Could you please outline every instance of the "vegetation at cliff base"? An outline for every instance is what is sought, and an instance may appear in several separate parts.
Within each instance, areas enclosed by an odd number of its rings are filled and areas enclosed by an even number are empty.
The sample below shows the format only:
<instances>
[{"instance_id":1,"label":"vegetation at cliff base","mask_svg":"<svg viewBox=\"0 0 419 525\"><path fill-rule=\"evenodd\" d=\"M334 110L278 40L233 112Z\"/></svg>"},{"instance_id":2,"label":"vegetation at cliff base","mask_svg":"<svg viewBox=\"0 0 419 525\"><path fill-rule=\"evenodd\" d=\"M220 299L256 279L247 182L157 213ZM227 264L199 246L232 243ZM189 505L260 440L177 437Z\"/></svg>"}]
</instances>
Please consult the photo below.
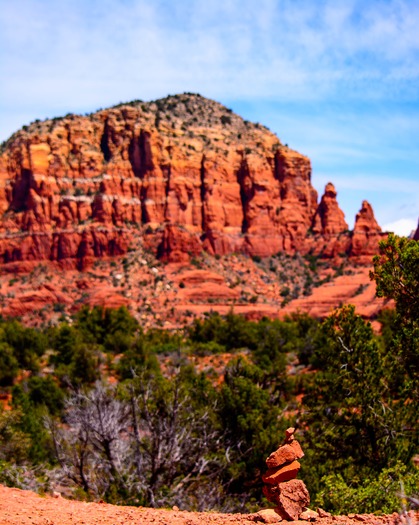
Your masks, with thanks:
<instances>
[{"instance_id":1,"label":"vegetation at cliff base","mask_svg":"<svg viewBox=\"0 0 419 525\"><path fill-rule=\"evenodd\" d=\"M145 331L127 309L82 308L71 321L39 330L25 327L15 320L0 320L0 483L43 491L60 485L68 496L89 500L100 499L113 503L152 506L178 506L183 509L237 511L253 510L267 504L262 495L261 475L266 469L265 458L278 447L286 427L295 426L306 457L302 458L300 475L310 491L312 504L336 513L361 512L391 512L399 509L398 491L400 479L410 495L419 487L419 472L410 461L419 451L418 413L419 243L391 236L381 246L371 275L377 284L377 294L395 300L395 309L381 312L382 334L373 333L370 323L358 316L352 306L344 306L322 322L303 314L295 314L282 321L263 319L259 322L248 321L232 312L225 316L212 312L175 332L156 329Z\"/></svg>"}]
</instances>

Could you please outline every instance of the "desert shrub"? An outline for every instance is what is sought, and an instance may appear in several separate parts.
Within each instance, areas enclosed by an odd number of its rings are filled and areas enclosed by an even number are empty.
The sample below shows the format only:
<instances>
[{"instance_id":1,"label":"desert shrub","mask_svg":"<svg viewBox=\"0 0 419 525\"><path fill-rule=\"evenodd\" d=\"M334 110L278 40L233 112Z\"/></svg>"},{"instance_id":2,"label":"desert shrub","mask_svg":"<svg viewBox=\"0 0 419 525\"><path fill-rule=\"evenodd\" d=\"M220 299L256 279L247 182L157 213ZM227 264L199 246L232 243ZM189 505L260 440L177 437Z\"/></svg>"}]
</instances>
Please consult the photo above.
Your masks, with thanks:
<instances>
[{"instance_id":1,"label":"desert shrub","mask_svg":"<svg viewBox=\"0 0 419 525\"><path fill-rule=\"evenodd\" d=\"M30 437L21 429L22 415L19 410L7 411L0 409L0 463L2 463L4 468L8 465L12 464L21 465L27 460L29 454L30 444Z\"/></svg>"},{"instance_id":2,"label":"desert shrub","mask_svg":"<svg viewBox=\"0 0 419 525\"><path fill-rule=\"evenodd\" d=\"M19 364L14 354L12 347L5 342L0 341L0 386L8 386L12 385L14 381L17 376L19 368Z\"/></svg>"},{"instance_id":3,"label":"desert shrub","mask_svg":"<svg viewBox=\"0 0 419 525\"><path fill-rule=\"evenodd\" d=\"M137 338L133 345L124 353L116 367L118 375L121 380L127 379L131 379L136 376L141 375L144 377L149 377L161 374L160 373L160 366L155 353L145 342L143 338L137 336Z\"/></svg>"},{"instance_id":4,"label":"desert shrub","mask_svg":"<svg viewBox=\"0 0 419 525\"><path fill-rule=\"evenodd\" d=\"M172 333L166 330L157 328L152 328L144 334L144 343L149 351L151 351L157 354L165 355L169 355L173 353L180 353L183 339L180 333Z\"/></svg>"},{"instance_id":5,"label":"desert shrub","mask_svg":"<svg viewBox=\"0 0 419 525\"><path fill-rule=\"evenodd\" d=\"M83 339L87 342L91 342L103 345L105 344L105 339L113 335L117 332L126 334L128 336L133 336L139 327L137 320L130 314L126 307L121 307L117 309L111 309L97 306L91 309L84 307L80 309L76 317L75 327L83 334Z\"/></svg>"},{"instance_id":6,"label":"desert shrub","mask_svg":"<svg viewBox=\"0 0 419 525\"><path fill-rule=\"evenodd\" d=\"M46 464L52 460L52 444L50 437L43 424L43 418L47 413L47 408L43 405L37 405L32 401L25 385L14 385L12 392L12 399L13 413L17 414L18 418L14 426L15 430L21 432L28 444L25 460L25 465Z\"/></svg>"},{"instance_id":7,"label":"desert shrub","mask_svg":"<svg viewBox=\"0 0 419 525\"><path fill-rule=\"evenodd\" d=\"M253 349L257 347L257 334L256 323L248 321L243 317L230 312L226 316L222 316L217 313L208 314L204 319L195 319L192 324L187 330L187 335L192 341L203 343L213 341L225 347L227 351L243 348Z\"/></svg>"},{"instance_id":8,"label":"desert shrub","mask_svg":"<svg viewBox=\"0 0 419 525\"><path fill-rule=\"evenodd\" d=\"M37 407L46 407L48 411L52 414L58 415L63 407L64 393L51 376L44 377L32 376L27 381L24 386L30 401Z\"/></svg>"},{"instance_id":9,"label":"desert shrub","mask_svg":"<svg viewBox=\"0 0 419 525\"><path fill-rule=\"evenodd\" d=\"M81 345L83 341L82 335L76 327L68 325L67 323L64 323L48 331L50 348L54 350L49 359L50 364L55 366L64 365L69 365L74 357L75 348Z\"/></svg>"},{"instance_id":10,"label":"desert shrub","mask_svg":"<svg viewBox=\"0 0 419 525\"><path fill-rule=\"evenodd\" d=\"M171 332L155 328L144 332L126 309L82 308L72 321L42 330L27 329L15 321L0 320L0 383L7 392L14 383L12 409L5 420L0 410L0 480L20 487L25 472L34 479L58 462L63 476L69 476L76 488L75 495L115 502L148 505L175 505L193 509L249 510L253 504L262 504L260 473L265 470L265 457L278 446L286 426L300 426L298 437L305 451L302 474L315 503L335 512L394 510L399 478L404 480L407 493L417 478L405 466L419 445L416 400L418 377L414 366L417 347L416 297L402 293L405 286L415 288L416 265L397 259L403 250L399 243L391 248L397 273L385 266L388 252L375 268L375 279L388 279L381 271L399 275L402 285L396 293L387 287L385 293L396 300L397 309L380 314L384 329L379 337L352 307L343 307L322 323L304 314L294 314L283 320L248 321L232 311L225 317L212 312L181 330ZM224 383L214 385L191 365L190 355L208 355L235 351L238 358L229 363L224 371ZM104 359L120 381L116 388L97 383ZM103 416L109 431L100 436L96 433L99 416ZM41 373L38 366L45 361L49 368ZM297 394L304 396L300 412ZM398 270L409 271L409 279ZM413 247L409 257L416 258Z\"/></svg>"},{"instance_id":11,"label":"desert shrub","mask_svg":"<svg viewBox=\"0 0 419 525\"><path fill-rule=\"evenodd\" d=\"M217 411L223 433L223 448L228 456L227 467L222 477L223 483L227 485L226 501L235 502L233 509L242 512L247 509L249 504L262 504L262 487L260 474L265 470L265 460L271 451L278 447L283 431L290 424L282 415L283 405L274 401L270 391L264 387L264 374L261 369L242 358L238 358L228 365L225 374L225 380L218 394Z\"/></svg>"},{"instance_id":12,"label":"desert shrub","mask_svg":"<svg viewBox=\"0 0 419 525\"><path fill-rule=\"evenodd\" d=\"M190 347L190 354L200 356L205 356L224 353L227 350L224 346L214 341L210 341L206 342L199 342L193 343Z\"/></svg>"},{"instance_id":13,"label":"desert shrub","mask_svg":"<svg viewBox=\"0 0 419 525\"><path fill-rule=\"evenodd\" d=\"M0 323L0 340L8 344L13 350L14 356L18 362L20 368L35 372L39 370L39 359L45 351L47 346L47 339L42 331L31 328L25 328L22 324L15 320L10 320Z\"/></svg>"},{"instance_id":14,"label":"desert shrub","mask_svg":"<svg viewBox=\"0 0 419 525\"><path fill-rule=\"evenodd\" d=\"M396 305L392 337L390 344L394 360L394 365L399 365L399 373L403 371L404 377L402 387L405 397L416 400L416 406L419 406L419 383L418 379L419 361L419 242L411 239L403 238L390 234L385 241L380 242L380 255L374 256L374 269L369 276L376 281L378 296L394 300Z\"/></svg>"},{"instance_id":15,"label":"desert shrub","mask_svg":"<svg viewBox=\"0 0 419 525\"><path fill-rule=\"evenodd\" d=\"M409 472L407 467L401 462L390 468L383 469L376 478L355 479L350 482L346 482L341 475L332 474L322 479L323 488L316 498L316 504L336 514L361 513L384 513L388 514L399 511L402 505L400 493L401 489L400 481L402 482L406 495L416 495L419 487L419 471L413 471Z\"/></svg>"},{"instance_id":16,"label":"desert shrub","mask_svg":"<svg viewBox=\"0 0 419 525\"><path fill-rule=\"evenodd\" d=\"M377 478L382 470L393 466L398 459L408 463L418 443L411 426L415 410L411 403L406 405L394 398L388 384L388 372L384 366L384 357L370 324L355 313L354 307L347 306L332 314L323 324L323 345L318 345L316 363L319 369L305 385L304 406L301 423L308 429L304 434L306 450L306 478L310 489L314 494L321 490L322 484L320 480L332 470L348 484L358 477L372 480Z\"/></svg>"}]
</instances>

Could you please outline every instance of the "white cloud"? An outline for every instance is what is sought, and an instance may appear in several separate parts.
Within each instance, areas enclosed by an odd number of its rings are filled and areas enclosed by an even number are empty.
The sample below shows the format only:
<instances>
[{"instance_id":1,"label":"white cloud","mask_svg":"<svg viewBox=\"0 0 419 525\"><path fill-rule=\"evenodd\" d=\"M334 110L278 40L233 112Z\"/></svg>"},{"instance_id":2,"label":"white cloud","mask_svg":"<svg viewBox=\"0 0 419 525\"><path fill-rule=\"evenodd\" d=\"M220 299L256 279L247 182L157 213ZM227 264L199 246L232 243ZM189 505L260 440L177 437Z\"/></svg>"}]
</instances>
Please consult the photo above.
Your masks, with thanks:
<instances>
[{"instance_id":1,"label":"white cloud","mask_svg":"<svg viewBox=\"0 0 419 525\"><path fill-rule=\"evenodd\" d=\"M343 203L345 192L356 197L355 204L345 203L349 218L354 215L364 197L372 200L379 220L392 225L405 216L411 221L419 215L419 202L412 195L419 195L418 175L419 97L419 3L415 0L344 0L212 0L208 2L197 0L89 0L15 0L4 4L0 12L0 101L1 139L5 139L20 126L34 119L74 112L83 112L137 98L148 100L183 91L199 92L222 102L253 101L258 111L249 119L268 124L284 142L310 156L313 162L313 182L320 191L329 180L333 180Z\"/></svg>"},{"instance_id":2,"label":"white cloud","mask_svg":"<svg viewBox=\"0 0 419 525\"><path fill-rule=\"evenodd\" d=\"M405 236L409 236L412 231L416 231L418 223L412 219L406 219L402 218L390 223L386 223L388 224L383 225L382 230L395 233L396 235Z\"/></svg>"},{"instance_id":3,"label":"white cloud","mask_svg":"<svg viewBox=\"0 0 419 525\"><path fill-rule=\"evenodd\" d=\"M150 99L166 85L165 92L172 92L179 86L192 87L216 98L235 96L248 97L271 97L291 100L318 99L326 96L353 93L371 97L388 92L402 93L403 87L394 82L394 78L413 83L419 76L418 67L419 36L413 21L419 9L412 1L392 1L382 4L351 1L338 5L334 1L316 2L283 0L279 2L268 0L257 4L252 0L227 0L175 2L116 1L96 2L15 0L2 9L0 25L4 52L1 57L3 76L9 80L1 89L7 102L16 101L24 87L35 101L61 92L64 98L84 97L83 77L89 77L97 92L112 91L116 100L120 91ZM411 83L410 90L418 91ZM64 92L60 79L67 88Z\"/></svg>"}]
</instances>

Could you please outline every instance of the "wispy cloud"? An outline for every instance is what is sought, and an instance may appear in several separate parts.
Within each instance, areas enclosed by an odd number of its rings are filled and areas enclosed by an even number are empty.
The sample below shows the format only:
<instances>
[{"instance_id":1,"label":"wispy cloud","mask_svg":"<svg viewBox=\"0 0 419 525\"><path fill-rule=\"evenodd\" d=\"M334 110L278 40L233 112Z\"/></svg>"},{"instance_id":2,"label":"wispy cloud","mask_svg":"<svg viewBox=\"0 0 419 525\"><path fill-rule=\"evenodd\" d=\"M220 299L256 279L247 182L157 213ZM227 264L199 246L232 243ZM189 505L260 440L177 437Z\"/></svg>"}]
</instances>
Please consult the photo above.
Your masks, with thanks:
<instances>
[{"instance_id":1,"label":"wispy cloud","mask_svg":"<svg viewBox=\"0 0 419 525\"><path fill-rule=\"evenodd\" d=\"M416 193L419 168L419 32L419 3L415 0L225 0L88 0L16 0L3 3L0 14L0 137L4 140L17 128L31 120L73 112L83 112L136 98L148 100L183 91L198 92L240 109L246 101L260 111L251 118L268 124L283 140L313 158L313 181L319 187L322 180L331 179L357 199L361 190L372 196L377 189L377 212L388 224L397 219L388 213L404 213L386 201L396 176ZM408 220L419 210L419 203L401 189L398 194L411 200L399 200ZM348 202L347 207L351 215L355 206Z\"/></svg>"},{"instance_id":2,"label":"wispy cloud","mask_svg":"<svg viewBox=\"0 0 419 525\"><path fill-rule=\"evenodd\" d=\"M255 97L284 98L288 100L315 99L337 94L375 98L384 95L417 94L419 35L415 22L419 17L419 5L413 0L374 1L370 2L350 1L344 3L325 1L266 0L256 3L252 0L215 0L211 2L188 1L182 2L131 0L106 0L102 2L16 0L1 7L0 30L2 77L8 79L1 92L9 101L25 95L39 101L47 94L57 106L62 96L75 101L90 100L99 93L102 99L138 95L151 99L158 93L193 88L214 97Z\"/></svg>"}]
</instances>

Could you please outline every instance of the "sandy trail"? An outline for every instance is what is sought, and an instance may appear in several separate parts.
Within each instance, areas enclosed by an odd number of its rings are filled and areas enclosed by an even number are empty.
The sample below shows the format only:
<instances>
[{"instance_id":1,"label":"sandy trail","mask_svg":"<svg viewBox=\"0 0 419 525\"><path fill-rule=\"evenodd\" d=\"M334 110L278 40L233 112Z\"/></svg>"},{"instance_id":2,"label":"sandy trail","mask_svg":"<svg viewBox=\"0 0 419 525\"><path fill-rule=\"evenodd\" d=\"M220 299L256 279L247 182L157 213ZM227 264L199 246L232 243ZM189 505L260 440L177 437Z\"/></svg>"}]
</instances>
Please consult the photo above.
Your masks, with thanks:
<instances>
[{"instance_id":1,"label":"sandy trail","mask_svg":"<svg viewBox=\"0 0 419 525\"><path fill-rule=\"evenodd\" d=\"M13 488L6 488L0 484L0 525L138 525L228 525L232 524L251 525L260 522L256 514L225 514L209 512L203 513L174 510L117 506L104 503L89 503L48 496L42 497L32 492ZM357 515L339 516L317 519L314 525L379 525L400 523L397 513L389 516ZM284 524L308 525L307 520L297 522L283 522ZM412 523L419 523L419 516L412 516Z\"/></svg>"}]
</instances>

